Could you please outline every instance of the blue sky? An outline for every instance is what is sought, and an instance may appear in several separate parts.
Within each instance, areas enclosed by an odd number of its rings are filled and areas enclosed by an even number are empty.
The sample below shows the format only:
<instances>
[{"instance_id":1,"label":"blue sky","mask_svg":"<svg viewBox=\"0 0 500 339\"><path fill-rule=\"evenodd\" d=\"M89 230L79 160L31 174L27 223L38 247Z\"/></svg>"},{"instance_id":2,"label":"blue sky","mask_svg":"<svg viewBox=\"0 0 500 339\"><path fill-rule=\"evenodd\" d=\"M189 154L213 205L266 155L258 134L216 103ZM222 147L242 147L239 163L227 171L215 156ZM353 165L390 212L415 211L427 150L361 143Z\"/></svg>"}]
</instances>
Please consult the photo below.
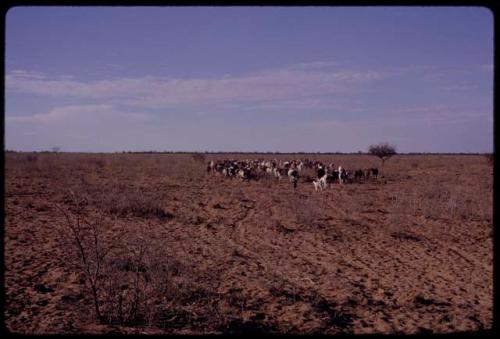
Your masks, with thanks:
<instances>
[{"instance_id":1,"label":"blue sky","mask_svg":"<svg viewBox=\"0 0 500 339\"><path fill-rule=\"evenodd\" d=\"M128 150L328 152L358 152L377 142L391 142L401 152L491 152L493 148L493 17L488 9L476 7L48 7L15 7L6 14L6 73L5 148L22 151L43 150L58 146L64 151L109 152Z\"/></svg>"}]
</instances>

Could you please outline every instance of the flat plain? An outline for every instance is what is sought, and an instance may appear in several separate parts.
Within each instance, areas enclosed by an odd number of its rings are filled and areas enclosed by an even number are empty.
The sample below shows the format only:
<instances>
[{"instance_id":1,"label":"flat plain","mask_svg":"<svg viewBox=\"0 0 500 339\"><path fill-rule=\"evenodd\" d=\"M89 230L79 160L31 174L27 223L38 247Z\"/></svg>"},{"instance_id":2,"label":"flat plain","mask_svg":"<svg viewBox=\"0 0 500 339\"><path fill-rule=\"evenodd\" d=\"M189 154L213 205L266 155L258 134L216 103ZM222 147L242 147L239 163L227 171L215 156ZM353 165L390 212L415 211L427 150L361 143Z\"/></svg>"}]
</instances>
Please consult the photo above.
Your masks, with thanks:
<instances>
[{"instance_id":1,"label":"flat plain","mask_svg":"<svg viewBox=\"0 0 500 339\"><path fill-rule=\"evenodd\" d=\"M198 334L256 332L297 334L378 333L445 333L491 329L493 320L493 167L483 155L396 155L382 165L378 158L368 155L280 154L133 154L5 153L5 210L4 225L5 297L4 312L6 328L11 332L28 334L63 333L137 333ZM380 177L349 184L334 184L323 192L316 192L312 184L304 179L315 174L304 169L295 190L288 180L267 179L244 181L206 173L206 163L211 159L291 159L307 158L339 164L348 169L379 167Z\"/></svg>"}]
</instances>

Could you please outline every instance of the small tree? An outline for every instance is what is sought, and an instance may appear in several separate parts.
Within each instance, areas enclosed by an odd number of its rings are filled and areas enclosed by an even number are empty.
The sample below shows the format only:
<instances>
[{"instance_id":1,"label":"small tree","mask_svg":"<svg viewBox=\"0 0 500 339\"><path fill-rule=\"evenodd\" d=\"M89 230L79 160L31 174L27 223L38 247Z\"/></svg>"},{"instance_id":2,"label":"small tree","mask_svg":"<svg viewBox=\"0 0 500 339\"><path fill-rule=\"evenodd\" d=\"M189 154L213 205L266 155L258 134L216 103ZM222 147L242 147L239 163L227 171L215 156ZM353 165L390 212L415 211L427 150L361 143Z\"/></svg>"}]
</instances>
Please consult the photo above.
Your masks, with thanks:
<instances>
[{"instance_id":1,"label":"small tree","mask_svg":"<svg viewBox=\"0 0 500 339\"><path fill-rule=\"evenodd\" d=\"M385 161L394 155L397 154L395 146L391 145L388 143L380 143L378 144L369 146L368 150L369 154L379 157L382 161L382 165L383 165Z\"/></svg>"}]
</instances>

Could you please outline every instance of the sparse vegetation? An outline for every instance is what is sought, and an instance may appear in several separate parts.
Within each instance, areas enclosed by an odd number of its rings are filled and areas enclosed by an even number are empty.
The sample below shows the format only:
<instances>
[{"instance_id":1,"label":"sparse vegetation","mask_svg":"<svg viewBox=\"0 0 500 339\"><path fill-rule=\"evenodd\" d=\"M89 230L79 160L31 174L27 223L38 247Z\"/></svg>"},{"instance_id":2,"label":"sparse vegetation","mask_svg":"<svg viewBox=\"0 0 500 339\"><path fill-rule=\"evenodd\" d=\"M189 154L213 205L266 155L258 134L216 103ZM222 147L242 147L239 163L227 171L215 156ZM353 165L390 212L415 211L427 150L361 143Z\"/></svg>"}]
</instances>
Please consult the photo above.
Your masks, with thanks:
<instances>
[{"instance_id":1,"label":"sparse vegetation","mask_svg":"<svg viewBox=\"0 0 500 339\"><path fill-rule=\"evenodd\" d=\"M379 320L379 310L389 304L397 308L397 314L390 308L385 315L398 332L417 333L417 322L442 333L491 326L492 282L492 252L493 176L484 156L443 156L417 155L397 157L384 171L384 179L344 185L336 184L324 192L315 192L309 180L316 175L315 170L304 170L295 191L287 180L239 181L206 174L207 161L218 158L217 154L204 154L203 162L191 153L173 154L56 154L50 153L10 153L6 155L5 254L6 323L10 330L32 333L97 333L215 334L261 331L266 333L317 334L393 332ZM376 167L379 160L370 155L295 155L343 165L347 169ZM270 158L291 159L290 155L271 153ZM224 158L245 158L249 155L223 154ZM431 317L426 309L440 304ZM445 282L440 277L453 280L453 284ZM24 311L29 303L31 312Z\"/></svg>"}]
</instances>

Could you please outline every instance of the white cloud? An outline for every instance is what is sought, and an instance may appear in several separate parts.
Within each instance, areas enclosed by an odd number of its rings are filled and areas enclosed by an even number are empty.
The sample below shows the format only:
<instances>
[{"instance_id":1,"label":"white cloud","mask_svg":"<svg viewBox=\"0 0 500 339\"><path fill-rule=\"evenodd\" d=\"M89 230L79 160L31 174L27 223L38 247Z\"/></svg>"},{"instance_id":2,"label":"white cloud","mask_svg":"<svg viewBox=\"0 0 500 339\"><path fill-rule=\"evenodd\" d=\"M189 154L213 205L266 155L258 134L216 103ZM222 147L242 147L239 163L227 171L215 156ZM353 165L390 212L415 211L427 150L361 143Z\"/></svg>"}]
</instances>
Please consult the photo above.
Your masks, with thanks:
<instances>
[{"instance_id":1,"label":"white cloud","mask_svg":"<svg viewBox=\"0 0 500 339\"><path fill-rule=\"evenodd\" d=\"M319 69L338 66L340 65L340 63L335 61L311 61L313 62L308 62L292 64L289 68L294 69Z\"/></svg>"},{"instance_id":2,"label":"white cloud","mask_svg":"<svg viewBox=\"0 0 500 339\"><path fill-rule=\"evenodd\" d=\"M70 119L77 119L81 121L88 121L105 118L106 117L113 119L124 119L136 121L146 121L151 119L151 115L146 113L128 112L123 112L116 109L113 105L101 104L94 105L72 105L57 107L45 113L39 113L27 116L6 116L6 122L41 124L45 125L62 123Z\"/></svg>"},{"instance_id":3,"label":"white cloud","mask_svg":"<svg viewBox=\"0 0 500 339\"><path fill-rule=\"evenodd\" d=\"M485 71L492 72L494 71L494 65L492 64L483 64L479 65L479 67L480 69Z\"/></svg>"},{"instance_id":4,"label":"white cloud","mask_svg":"<svg viewBox=\"0 0 500 339\"><path fill-rule=\"evenodd\" d=\"M19 70L12 70L10 73L11 75L16 77L20 79L45 79L46 77L46 75L40 72L31 71Z\"/></svg>"},{"instance_id":5,"label":"white cloud","mask_svg":"<svg viewBox=\"0 0 500 339\"><path fill-rule=\"evenodd\" d=\"M386 113L399 114L391 116L391 122L396 124L405 125L411 125L417 123L429 125L440 124L444 125L458 123L465 123L479 119L487 120L493 113L481 112L474 112L469 110L465 110L445 105L429 105L427 106L405 107L398 107L384 110Z\"/></svg>"},{"instance_id":6,"label":"white cloud","mask_svg":"<svg viewBox=\"0 0 500 339\"><path fill-rule=\"evenodd\" d=\"M268 70L248 75L236 77L223 76L216 78L184 79L146 76L134 78L122 78L85 82L66 77L54 77L43 74L17 70L9 72L6 77L6 87L8 91L28 93L50 96L67 96L105 101L106 103L121 104L137 107L154 108L187 107L222 104L232 104L265 103L270 101L293 100L303 97L313 97L328 96L334 93L343 93L368 83L382 79L386 75L382 73L370 71L323 71L322 67L332 62L314 62L307 66Z\"/></svg>"},{"instance_id":7,"label":"white cloud","mask_svg":"<svg viewBox=\"0 0 500 339\"><path fill-rule=\"evenodd\" d=\"M224 75L219 77L187 79L149 76L81 81L67 75L57 76L22 70L12 70L6 76L6 91L35 94L78 101L85 104L57 107L48 112L28 116L6 117L9 122L27 122L50 123L72 116L92 115L99 116L105 114L137 121L152 119L145 111L151 109L174 112L188 111L197 112L199 116L213 112L231 112L246 111L279 112L302 111L306 113L333 110L337 112L373 112L373 108L361 109L353 100L363 86L372 85L388 77L398 76L410 72L417 72L422 75L433 74L446 68L428 65L418 65L375 71L364 71L340 69L335 61L315 61L306 63L295 64L277 69L270 69L239 76ZM449 119L458 119L456 115L443 116L439 107L404 108L397 113L410 113L420 120L439 122ZM440 88L451 90L467 90L464 84L460 83ZM375 112L377 116L391 115L391 109ZM116 110L121 106L126 110Z\"/></svg>"},{"instance_id":8,"label":"white cloud","mask_svg":"<svg viewBox=\"0 0 500 339\"><path fill-rule=\"evenodd\" d=\"M463 82L461 83L451 84L446 86L442 86L441 89L448 91L467 91L475 89L477 89L479 85L470 83Z\"/></svg>"},{"instance_id":9,"label":"white cloud","mask_svg":"<svg viewBox=\"0 0 500 339\"><path fill-rule=\"evenodd\" d=\"M85 115L94 114L99 114L108 113L113 110L111 105L71 105L67 106L55 108L46 113L38 113L33 115L27 116L22 116L6 117L6 120L12 122L40 123L44 124L58 122L70 116L85 114Z\"/></svg>"},{"instance_id":10,"label":"white cloud","mask_svg":"<svg viewBox=\"0 0 500 339\"><path fill-rule=\"evenodd\" d=\"M304 125L326 130L352 130L356 128L381 128L391 126L397 127L420 126L449 125L472 122L477 120L488 121L492 118L492 113L481 111L476 112L468 110L462 110L452 107L444 105L428 105L424 106L390 107L376 109L364 108L356 108L348 111L363 111L366 113L358 118L350 119L329 118L322 120L317 120L310 122L303 123ZM374 118L375 115L380 118Z\"/></svg>"},{"instance_id":11,"label":"white cloud","mask_svg":"<svg viewBox=\"0 0 500 339\"><path fill-rule=\"evenodd\" d=\"M287 100L275 101L264 102L253 105L249 105L244 108L246 110L255 111L268 111L278 112L302 111L305 113L312 111L324 110L345 109L344 106L339 103L338 100L330 98L318 98L313 97L309 98L300 98Z\"/></svg>"}]
</instances>

